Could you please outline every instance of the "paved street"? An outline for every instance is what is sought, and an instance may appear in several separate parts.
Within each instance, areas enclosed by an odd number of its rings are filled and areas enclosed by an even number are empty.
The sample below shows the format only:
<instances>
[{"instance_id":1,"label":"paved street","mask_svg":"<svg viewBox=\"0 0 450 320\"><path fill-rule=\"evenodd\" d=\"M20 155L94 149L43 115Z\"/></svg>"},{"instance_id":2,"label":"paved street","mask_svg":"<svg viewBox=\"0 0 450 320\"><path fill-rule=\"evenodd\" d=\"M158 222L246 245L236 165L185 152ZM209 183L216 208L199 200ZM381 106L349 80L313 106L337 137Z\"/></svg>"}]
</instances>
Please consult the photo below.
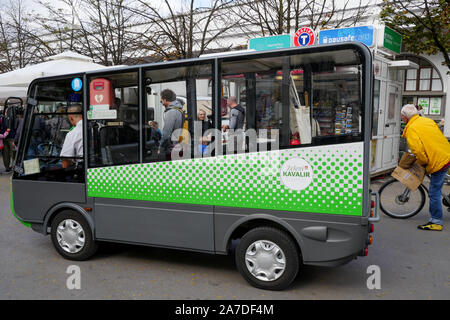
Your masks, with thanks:
<instances>
[{"instance_id":1,"label":"paved street","mask_svg":"<svg viewBox=\"0 0 450 320\"><path fill-rule=\"evenodd\" d=\"M450 213L445 213L446 226L443 232L426 232L415 229L417 225L426 222L428 202L422 212L409 220L394 220L384 215L379 223L375 225L374 243L369 249L369 257L356 259L347 265L335 268L315 267L303 267L293 286L288 290L281 292L264 291L249 286L237 271L230 257L126 245L107 244L89 261L75 263L61 258L53 248L50 237L45 237L25 227L12 216L9 203L10 195L9 175L0 175L0 299L375 299L450 299L450 231ZM67 290L66 281L69 276L66 272L67 267L74 264L81 268L81 290ZM365 284L369 276L366 272L369 265L378 265L381 270L381 290L369 290ZM378 189L381 181L373 182L373 189ZM446 186L449 193L450 187Z\"/></svg>"}]
</instances>

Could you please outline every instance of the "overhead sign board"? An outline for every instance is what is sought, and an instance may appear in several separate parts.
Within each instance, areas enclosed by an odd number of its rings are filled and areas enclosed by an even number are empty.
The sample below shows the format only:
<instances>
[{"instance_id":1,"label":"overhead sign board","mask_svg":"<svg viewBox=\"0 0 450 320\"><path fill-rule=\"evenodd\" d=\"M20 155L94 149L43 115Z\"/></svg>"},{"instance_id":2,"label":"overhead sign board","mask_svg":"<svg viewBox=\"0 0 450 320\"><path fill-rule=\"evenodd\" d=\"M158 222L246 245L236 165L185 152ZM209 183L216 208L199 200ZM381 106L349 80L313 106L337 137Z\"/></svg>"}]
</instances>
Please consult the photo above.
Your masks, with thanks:
<instances>
[{"instance_id":1,"label":"overhead sign board","mask_svg":"<svg viewBox=\"0 0 450 320\"><path fill-rule=\"evenodd\" d=\"M302 27L295 33L294 38L294 46L298 47L309 46L314 44L315 40L315 36L314 32L311 28L307 27Z\"/></svg>"},{"instance_id":2,"label":"overhead sign board","mask_svg":"<svg viewBox=\"0 0 450 320\"><path fill-rule=\"evenodd\" d=\"M251 49L259 51L264 50L287 48L291 47L292 40L292 36L288 34L283 34L285 35L279 35L267 37L257 38L250 39L248 47L248 49Z\"/></svg>"},{"instance_id":3,"label":"overhead sign board","mask_svg":"<svg viewBox=\"0 0 450 320\"><path fill-rule=\"evenodd\" d=\"M362 26L358 27L354 27L337 29L323 30L319 30L319 37L318 44L328 44L355 41L364 43L366 46L371 47L374 45L374 28L371 26Z\"/></svg>"},{"instance_id":4,"label":"overhead sign board","mask_svg":"<svg viewBox=\"0 0 450 320\"><path fill-rule=\"evenodd\" d=\"M401 54L402 38L401 34L390 28L386 26L384 28L384 34L382 38L383 39L383 43L382 47L398 54Z\"/></svg>"}]
</instances>

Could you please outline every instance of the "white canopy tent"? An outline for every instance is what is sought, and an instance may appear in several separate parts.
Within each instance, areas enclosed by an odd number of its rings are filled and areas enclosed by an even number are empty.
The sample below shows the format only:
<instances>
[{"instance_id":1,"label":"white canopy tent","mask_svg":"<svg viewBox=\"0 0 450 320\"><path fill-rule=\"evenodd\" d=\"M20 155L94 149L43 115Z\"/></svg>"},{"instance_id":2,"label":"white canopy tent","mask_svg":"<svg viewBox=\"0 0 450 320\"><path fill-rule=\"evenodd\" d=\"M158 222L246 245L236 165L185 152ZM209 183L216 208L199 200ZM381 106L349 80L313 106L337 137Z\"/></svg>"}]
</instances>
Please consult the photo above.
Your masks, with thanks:
<instances>
[{"instance_id":1,"label":"white canopy tent","mask_svg":"<svg viewBox=\"0 0 450 320\"><path fill-rule=\"evenodd\" d=\"M99 64L93 63L93 59L70 51L63 52L64 53L49 57L48 61L9 72L0 75L0 99L4 99L11 96L25 97L29 84L36 78L53 76L103 69L107 67Z\"/></svg>"},{"instance_id":2,"label":"white canopy tent","mask_svg":"<svg viewBox=\"0 0 450 320\"><path fill-rule=\"evenodd\" d=\"M0 87L0 99L1 99L9 97L25 97L27 93L27 87Z\"/></svg>"}]
</instances>

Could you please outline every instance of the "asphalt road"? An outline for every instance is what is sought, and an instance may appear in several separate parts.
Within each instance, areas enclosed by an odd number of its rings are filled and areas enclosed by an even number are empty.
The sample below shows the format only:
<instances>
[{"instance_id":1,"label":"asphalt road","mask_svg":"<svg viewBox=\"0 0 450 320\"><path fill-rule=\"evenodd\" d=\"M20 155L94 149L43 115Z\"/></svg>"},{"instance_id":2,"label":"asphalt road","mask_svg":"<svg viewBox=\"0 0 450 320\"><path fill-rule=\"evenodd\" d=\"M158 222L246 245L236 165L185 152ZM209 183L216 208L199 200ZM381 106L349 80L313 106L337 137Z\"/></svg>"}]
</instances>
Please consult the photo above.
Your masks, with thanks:
<instances>
[{"instance_id":1,"label":"asphalt road","mask_svg":"<svg viewBox=\"0 0 450 320\"><path fill-rule=\"evenodd\" d=\"M10 210L10 175L0 175L0 299L202 299L287 299L371 299L375 300L392 299L450 299L450 231L450 213L444 213L447 225L442 232L419 231L416 227L428 220L428 202L424 210L414 217L407 220L395 220L383 215L381 221L375 225L374 242L370 247L368 257L361 257L343 266L332 268L304 266L290 289L280 292L273 292L256 289L247 284L237 271L231 257L127 245L104 244L98 253L88 261L75 263L61 258L54 249L50 237L45 237L24 226L13 217ZM81 273L81 289L69 290L66 285L68 277L67 268L72 265L79 266ZM369 290L366 283L369 276L366 269L372 265L379 266L381 273L381 289ZM376 191L382 182L378 181L371 185ZM446 186L449 193L450 187Z\"/></svg>"}]
</instances>

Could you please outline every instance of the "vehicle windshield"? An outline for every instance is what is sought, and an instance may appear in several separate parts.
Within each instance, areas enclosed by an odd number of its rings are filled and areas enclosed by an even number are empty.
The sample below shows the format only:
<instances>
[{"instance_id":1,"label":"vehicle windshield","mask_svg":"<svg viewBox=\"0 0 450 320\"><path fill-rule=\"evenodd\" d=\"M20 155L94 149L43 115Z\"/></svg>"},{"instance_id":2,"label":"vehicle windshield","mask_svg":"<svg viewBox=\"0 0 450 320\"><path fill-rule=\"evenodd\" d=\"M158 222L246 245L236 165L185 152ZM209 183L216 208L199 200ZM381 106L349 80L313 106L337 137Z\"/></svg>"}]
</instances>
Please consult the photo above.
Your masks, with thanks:
<instances>
[{"instance_id":1,"label":"vehicle windshield","mask_svg":"<svg viewBox=\"0 0 450 320\"><path fill-rule=\"evenodd\" d=\"M25 110L24 117L20 121L17 134L20 135L18 155L16 161L15 176L25 179L35 179L49 181L78 182L84 179L83 171L82 108L83 95L81 90L75 91L73 87L74 78L70 78L36 83L30 89L29 102ZM72 134L67 136L72 130Z\"/></svg>"}]
</instances>

